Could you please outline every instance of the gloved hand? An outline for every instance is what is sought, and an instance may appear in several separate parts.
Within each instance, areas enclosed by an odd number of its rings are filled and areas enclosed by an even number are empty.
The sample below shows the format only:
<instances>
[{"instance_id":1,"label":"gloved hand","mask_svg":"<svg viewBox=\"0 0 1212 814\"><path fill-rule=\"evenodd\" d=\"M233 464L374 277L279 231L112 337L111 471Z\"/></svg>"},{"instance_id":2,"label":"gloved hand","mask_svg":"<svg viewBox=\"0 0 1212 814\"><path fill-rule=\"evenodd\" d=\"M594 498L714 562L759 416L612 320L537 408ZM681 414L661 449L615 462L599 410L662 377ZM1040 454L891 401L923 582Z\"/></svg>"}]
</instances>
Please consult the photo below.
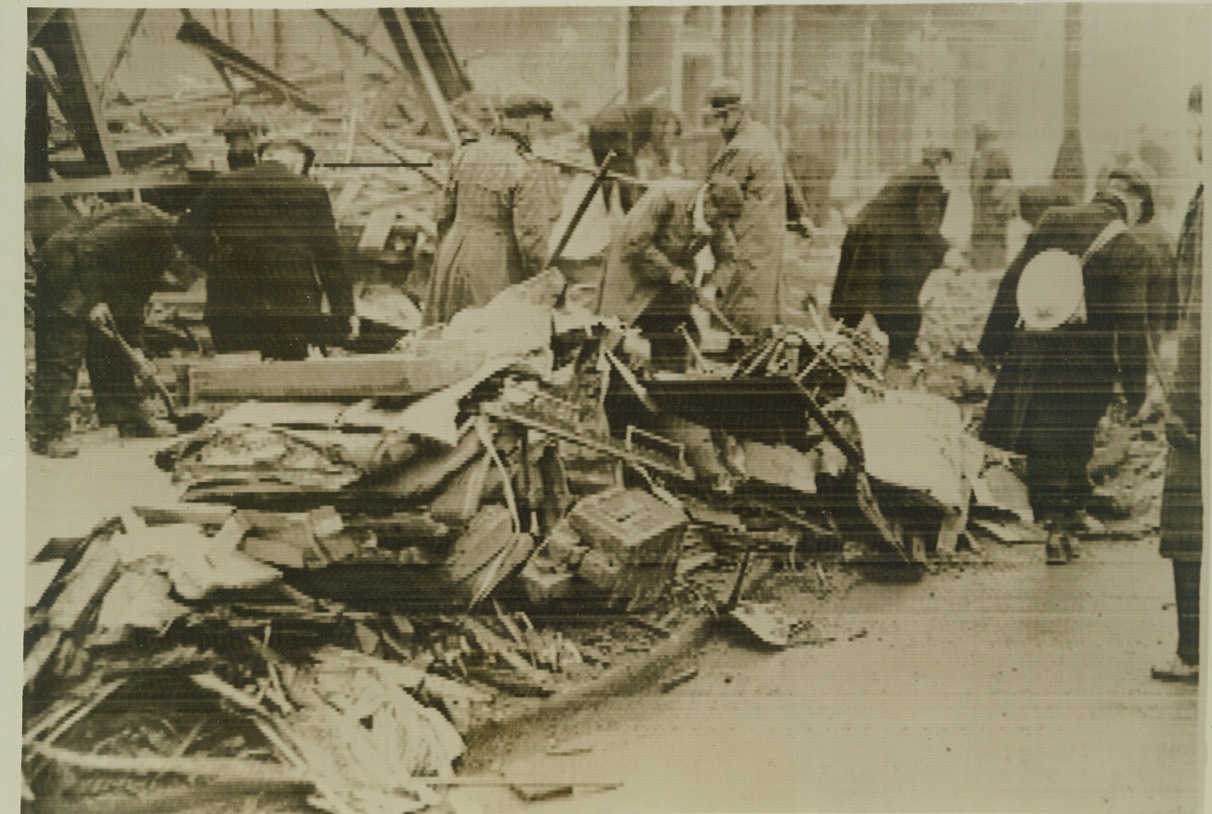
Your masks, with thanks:
<instances>
[{"instance_id":1,"label":"gloved hand","mask_svg":"<svg viewBox=\"0 0 1212 814\"><path fill-rule=\"evenodd\" d=\"M357 340L360 336L361 324L360 318L356 315L351 315L349 318L349 328L348 339L351 341Z\"/></svg>"},{"instance_id":2,"label":"gloved hand","mask_svg":"<svg viewBox=\"0 0 1212 814\"><path fill-rule=\"evenodd\" d=\"M675 287L680 287L685 288L693 286L688 274L684 269L676 268L670 273L669 280L669 284Z\"/></svg>"}]
</instances>

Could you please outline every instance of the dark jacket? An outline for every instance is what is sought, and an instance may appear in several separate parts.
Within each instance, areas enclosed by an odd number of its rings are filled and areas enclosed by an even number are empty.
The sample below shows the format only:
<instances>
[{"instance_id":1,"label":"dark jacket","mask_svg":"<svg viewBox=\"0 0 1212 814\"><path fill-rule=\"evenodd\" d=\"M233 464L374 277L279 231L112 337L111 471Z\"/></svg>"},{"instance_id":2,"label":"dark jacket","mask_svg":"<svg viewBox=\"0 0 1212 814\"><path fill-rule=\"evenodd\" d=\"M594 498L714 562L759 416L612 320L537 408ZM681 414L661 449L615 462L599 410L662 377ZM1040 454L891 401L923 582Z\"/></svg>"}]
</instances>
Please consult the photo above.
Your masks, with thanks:
<instances>
[{"instance_id":1,"label":"dark jacket","mask_svg":"<svg viewBox=\"0 0 1212 814\"><path fill-rule=\"evenodd\" d=\"M173 255L172 218L149 204L127 203L113 206L63 227L42 246L34 260L38 275L38 308L42 311L52 310L83 319L95 305L104 301L118 320L142 322L144 307Z\"/></svg>"},{"instance_id":2,"label":"dark jacket","mask_svg":"<svg viewBox=\"0 0 1212 814\"><path fill-rule=\"evenodd\" d=\"M720 174L734 179L741 187L744 197L741 214L733 229L737 241L736 260L725 275L716 275L721 294L721 310L741 332L758 335L779 321L786 294L782 268L787 214L787 176L781 149L768 127L756 119L747 119L721 149L713 161L711 174Z\"/></svg>"},{"instance_id":3,"label":"dark jacket","mask_svg":"<svg viewBox=\"0 0 1212 814\"><path fill-rule=\"evenodd\" d=\"M694 221L696 198L701 185L693 182L668 180L653 184L631 211L607 251L597 312L603 315L617 317L626 323L632 323L667 285L673 272L680 267L693 281L696 253L707 244L711 246L718 267L731 261L735 248L735 239L729 227L701 235L696 233Z\"/></svg>"},{"instance_id":4,"label":"dark jacket","mask_svg":"<svg viewBox=\"0 0 1212 814\"><path fill-rule=\"evenodd\" d=\"M1204 531L1202 485L1205 469L1199 446L1202 431L1201 368L1203 345L1201 313L1203 270L1202 257L1203 218L1203 188L1201 184L1190 205L1179 240L1176 260L1178 349L1177 371L1168 393L1170 410L1183 421L1188 438L1182 446L1174 446L1169 451L1161 514L1161 555L1177 559L1199 559L1202 555Z\"/></svg>"},{"instance_id":5,"label":"dark jacket","mask_svg":"<svg viewBox=\"0 0 1212 814\"><path fill-rule=\"evenodd\" d=\"M272 325L292 324L319 344L331 339L319 319L322 297L327 296L332 316L344 319L354 314L352 283L344 265L330 201L324 188L311 179L291 172L280 164L271 162L219 176L179 221L177 236L180 247L208 271L206 317L218 345L230 350L259 348L259 337Z\"/></svg>"},{"instance_id":6,"label":"dark jacket","mask_svg":"<svg viewBox=\"0 0 1212 814\"><path fill-rule=\"evenodd\" d=\"M1028 414L1043 416L1077 435L1092 431L1110 403L1117 378L1134 413L1146 397L1147 346L1146 287L1152 258L1142 244L1129 231L1116 236L1083 266L1087 320L1085 324L1063 325L1049 332L1031 333L1017 327L1016 289L1021 272L1034 256L1047 249L1061 249L1080 257L1109 223L1121 215L1114 205L1097 200L1087 204L1048 210L1004 275L978 347L982 355L1003 362L985 415L981 436L988 444L1022 453L1022 437Z\"/></svg>"},{"instance_id":7,"label":"dark jacket","mask_svg":"<svg viewBox=\"0 0 1212 814\"><path fill-rule=\"evenodd\" d=\"M453 159L450 177L439 201L435 218L440 239L424 307L424 325L443 323L465 308L485 306L499 292L540 272L547 262L549 236L561 210L561 201L550 173L535 159L524 142L506 133L497 133L483 140L466 145Z\"/></svg>"},{"instance_id":8,"label":"dark jacket","mask_svg":"<svg viewBox=\"0 0 1212 814\"><path fill-rule=\"evenodd\" d=\"M919 218L919 202L926 196L933 196L945 209L946 193L935 170L925 165L915 165L893 177L863 208L849 228L843 242L830 305L832 317L853 324L870 311L885 332L890 318L921 314L918 298L929 273L940 266L949 246L939 231L939 222L922 223Z\"/></svg>"}]
</instances>

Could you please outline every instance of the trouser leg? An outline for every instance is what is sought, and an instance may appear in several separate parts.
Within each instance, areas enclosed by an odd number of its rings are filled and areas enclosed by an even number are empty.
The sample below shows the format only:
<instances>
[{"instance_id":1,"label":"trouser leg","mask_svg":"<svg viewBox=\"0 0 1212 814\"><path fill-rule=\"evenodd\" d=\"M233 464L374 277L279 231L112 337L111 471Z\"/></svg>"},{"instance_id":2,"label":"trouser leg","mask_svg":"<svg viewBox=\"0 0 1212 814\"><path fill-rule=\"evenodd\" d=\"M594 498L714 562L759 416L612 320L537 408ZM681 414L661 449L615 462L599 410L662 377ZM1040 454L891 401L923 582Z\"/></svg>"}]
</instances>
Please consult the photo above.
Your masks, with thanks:
<instances>
[{"instance_id":1,"label":"trouser leg","mask_svg":"<svg viewBox=\"0 0 1212 814\"><path fill-rule=\"evenodd\" d=\"M117 342L91 327L88 331L86 360L98 419L102 425L120 425L137 423L142 417L142 398L136 385L134 367ZM133 346L139 346L141 324L137 320L123 319L116 316L117 332Z\"/></svg>"},{"instance_id":2,"label":"trouser leg","mask_svg":"<svg viewBox=\"0 0 1212 814\"><path fill-rule=\"evenodd\" d=\"M35 363L34 390L31 408L31 434L38 438L47 439L62 437L71 429L70 413L71 395L76 386L79 368L84 357L86 341L85 323L81 320L64 314L42 312L35 316Z\"/></svg>"},{"instance_id":3,"label":"trouser leg","mask_svg":"<svg viewBox=\"0 0 1212 814\"><path fill-rule=\"evenodd\" d=\"M1200 609L1200 590L1201 560L1172 560L1174 578L1178 625L1178 638L1177 655L1184 664L1197 665L1199 661Z\"/></svg>"}]
</instances>

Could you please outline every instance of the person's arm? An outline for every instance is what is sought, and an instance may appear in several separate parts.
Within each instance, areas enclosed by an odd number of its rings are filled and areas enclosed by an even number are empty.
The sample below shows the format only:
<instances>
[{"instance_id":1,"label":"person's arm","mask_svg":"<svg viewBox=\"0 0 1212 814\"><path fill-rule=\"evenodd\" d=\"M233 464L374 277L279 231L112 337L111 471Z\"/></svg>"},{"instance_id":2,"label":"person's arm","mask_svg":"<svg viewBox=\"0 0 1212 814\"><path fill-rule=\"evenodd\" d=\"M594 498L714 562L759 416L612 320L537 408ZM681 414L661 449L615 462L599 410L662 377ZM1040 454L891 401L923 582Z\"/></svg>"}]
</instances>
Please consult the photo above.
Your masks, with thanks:
<instances>
[{"instance_id":1,"label":"person's arm","mask_svg":"<svg viewBox=\"0 0 1212 814\"><path fill-rule=\"evenodd\" d=\"M208 267L215 248L215 238L211 213L213 208L214 194L213 190L207 190L200 194L193 202L188 210L181 215L176 224L174 235L177 244L185 255L194 263L204 268Z\"/></svg>"},{"instance_id":2,"label":"person's arm","mask_svg":"<svg viewBox=\"0 0 1212 814\"><path fill-rule=\"evenodd\" d=\"M514 192L512 213L514 233L522 260L522 265L527 278L545 269L549 259L549 243L551 232L561 213L561 201L550 174L544 166L533 160L528 160L528 167Z\"/></svg>"},{"instance_id":3,"label":"person's arm","mask_svg":"<svg viewBox=\"0 0 1212 814\"><path fill-rule=\"evenodd\" d=\"M1120 380L1128 404L1129 414L1136 415L1146 400L1149 345L1147 313L1147 279L1155 273L1152 256L1130 236L1112 257L1119 270L1117 284L1114 292L1116 349Z\"/></svg>"},{"instance_id":4,"label":"person's arm","mask_svg":"<svg viewBox=\"0 0 1212 814\"><path fill-rule=\"evenodd\" d=\"M637 204L630 214L624 227L622 257L635 276L653 283L668 283L681 279L688 279L686 270L669 259L656 245L656 237L672 217L674 204L668 197L655 190L651 190Z\"/></svg>"},{"instance_id":5,"label":"person's arm","mask_svg":"<svg viewBox=\"0 0 1212 814\"><path fill-rule=\"evenodd\" d=\"M331 204L326 191L319 184L309 185L307 207L308 218L307 231L315 267L324 291L328 298L332 316L348 318L355 314L352 280L345 267Z\"/></svg>"}]
</instances>

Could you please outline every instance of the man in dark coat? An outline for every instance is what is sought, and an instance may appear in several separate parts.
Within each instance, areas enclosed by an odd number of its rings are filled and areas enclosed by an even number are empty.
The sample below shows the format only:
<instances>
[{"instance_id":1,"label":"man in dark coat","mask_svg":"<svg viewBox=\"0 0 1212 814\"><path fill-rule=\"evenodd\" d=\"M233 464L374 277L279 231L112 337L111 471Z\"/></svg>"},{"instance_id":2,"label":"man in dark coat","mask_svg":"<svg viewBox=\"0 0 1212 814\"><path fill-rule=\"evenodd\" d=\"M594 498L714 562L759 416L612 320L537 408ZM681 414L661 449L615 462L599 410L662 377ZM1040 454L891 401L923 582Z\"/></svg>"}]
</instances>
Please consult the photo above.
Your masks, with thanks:
<instances>
[{"instance_id":1,"label":"man in dark coat","mask_svg":"<svg viewBox=\"0 0 1212 814\"><path fill-rule=\"evenodd\" d=\"M970 167L971 192L973 203L973 219L971 241L971 258L973 267L978 270L1002 269L1006 264L1007 226L1010 217L1012 168L1006 152L997 143L998 133L982 122L975 126L975 151Z\"/></svg>"},{"instance_id":2,"label":"man in dark coat","mask_svg":"<svg viewBox=\"0 0 1212 814\"><path fill-rule=\"evenodd\" d=\"M676 114L664 107L647 104L619 104L606 107L588 121L588 142L596 164L600 165L610 151L615 151L609 170L626 176L637 177L637 156L648 149L662 166L668 165L674 140L681 135L681 124ZM628 183L619 182L619 200L625 214L644 191ZM601 185L608 210L611 205L615 181L608 179Z\"/></svg>"},{"instance_id":3,"label":"man in dark coat","mask_svg":"<svg viewBox=\"0 0 1212 814\"><path fill-rule=\"evenodd\" d=\"M1152 675L1160 680L1198 682L1200 623L1200 582L1204 527L1203 516L1201 444L1203 405L1201 401L1201 363L1203 348L1201 309L1204 268L1202 257L1203 217L1203 186L1201 182L1191 202L1179 240L1176 260L1178 346L1177 371L1168 393L1169 407L1166 429L1169 450L1161 516L1161 555L1172 559L1178 622L1177 658L1170 664L1153 669ZM1189 103L1196 154L1202 163L1202 85L1197 85L1190 90Z\"/></svg>"},{"instance_id":4,"label":"man in dark coat","mask_svg":"<svg viewBox=\"0 0 1212 814\"><path fill-rule=\"evenodd\" d=\"M1047 562L1061 565L1076 555L1073 533L1091 490L1086 467L1093 453L1094 431L1112 399L1116 380L1121 384L1131 413L1139 412L1146 398L1147 345L1145 304L1150 255L1129 229L1137 223L1152 218L1152 194L1144 178L1128 170L1117 170L1111 175L1106 192L1087 204L1054 208L1046 213L1002 278L978 348L986 357L1002 362L984 420L980 438L995 447L1026 455L1028 497L1037 521L1048 527ZM1018 283L1028 263L1046 250L1059 249L1080 259L1101 236L1105 242L1093 250L1081 269L1079 291L1084 289L1084 318L1080 309L1052 330L1029 330L1018 307ZM1123 231L1104 232L1117 220Z\"/></svg>"},{"instance_id":5,"label":"man in dark coat","mask_svg":"<svg viewBox=\"0 0 1212 814\"><path fill-rule=\"evenodd\" d=\"M267 359L306 360L309 345L327 345L357 331L351 280L344 266L330 201L324 187L304 176L314 154L305 145L294 141L276 141L263 146L260 165L235 171L216 179L179 221L177 239L182 249L207 270L207 301L205 317L218 353L256 349ZM323 316L322 301L327 296L331 316Z\"/></svg>"},{"instance_id":6,"label":"man in dark coat","mask_svg":"<svg viewBox=\"0 0 1212 814\"><path fill-rule=\"evenodd\" d=\"M531 152L531 140L540 122L550 119L552 107L549 101L532 94L516 94L506 99L501 109L502 123L494 132L482 140L465 145L453 158L450 176L436 209L439 243L424 305L424 325L448 322L457 312L470 307L481 307L506 288L534 276L547 265L549 236L561 212L561 200L551 175Z\"/></svg>"},{"instance_id":7,"label":"man in dark coat","mask_svg":"<svg viewBox=\"0 0 1212 814\"><path fill-rule=\"evenodd\" d=\"M58 458L74 457L79 450L70 437L70 401L82 360L86 362L97 415L101 425L116 425L123 437L151 437L171 434L172 427L152 419L144 410L135 382L135 366L106 331L115 332L136 349L141 347L145 307L160 278L174 256L171 218L148 204L118 204L64 226L42 246L33 260L36 271L35 320L35 379L31 415L31 449L38 454ZM151 372L150 364L144 357L139 361L144 373Z\"/></svg>"},{"instance_id":8,"label":"man in dark coat","mask_svg":"<svg viewBox=\"0 0 1212 814\"><path fill-rule=\"evenodd\" d=\"M687 346L677 326L693 331L689 310L696 297L695 256L706 246L710 245L718 269L731 262L736 248L731 226L741 212L742 200L740 187L733 179L717 176L702 184L677 180L663 180L651 186L629 215L609 247L605 262L597 312L638 326L652 345L652 364L659 369L685 370Z\"/></svg>"},{"instance_id":9,"label":"man in dark coat","mask_svg":"<svg viewBox=\"0 0 1212 814\"><path fill-rule=\"evenodd\" d=\"M830 304L830 315L852 327L857 326L865 313L871 313L889 340L889 359L903 362L914 349L922 320L922 313L918 298L929 274L943 264L949 247L939 230L948 197L935 168L923 162L895 175L860 212L844 238Z\"/></svg>"}]
</instances>

